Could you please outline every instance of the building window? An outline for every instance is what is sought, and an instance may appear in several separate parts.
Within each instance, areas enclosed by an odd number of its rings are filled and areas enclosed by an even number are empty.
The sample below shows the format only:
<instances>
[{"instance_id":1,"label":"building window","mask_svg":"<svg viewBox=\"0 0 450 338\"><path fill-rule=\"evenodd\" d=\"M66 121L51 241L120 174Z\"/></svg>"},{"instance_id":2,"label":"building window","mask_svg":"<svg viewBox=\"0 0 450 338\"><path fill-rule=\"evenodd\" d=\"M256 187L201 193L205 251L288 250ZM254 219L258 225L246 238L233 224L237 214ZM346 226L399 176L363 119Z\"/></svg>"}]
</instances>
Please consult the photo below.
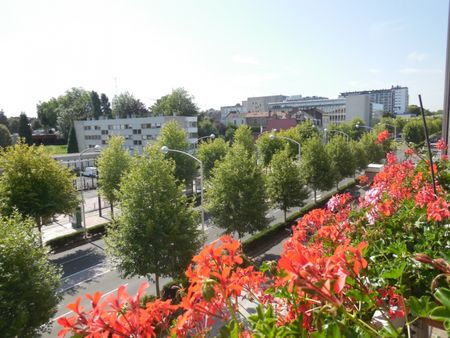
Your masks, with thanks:
<instances>
[{"instance_id":1,"label":"building window","mask_svg":"<svg viewBox=\"0 0 450 338\"><path fill-rule=\"evenodd\" d=\"M188 123L188 126L191 128L196 128L197 126L197 122L196 121L192 121Z\"/></svg>"},{"instance_id":2,"label":"building window","mask_svg":"<svg viewBox=\"0 0 450 338\"><path fill-rule=\"evenodd\" d=\"M154 138L154 136L152 135L146 135L146 139L149 140L153 140Z\"/></svg>"},{"instance_id":3,"label":"building window","mask_svg":"<svg viewBox=\"0 0 450 338\"><path fill-rule=\"evenodd\" d=\"M84 130L91 130L91 126L84 126Z\"/></svg>"},{"instance_id":4,"label":"building window","mask_svg":"<svg viewBox=\"0 0 450 338\"><path fill-rule=\"evenodd\" d=\"M107 143L106 140L102 140L102 144L105 145Z\"/></svg>"},{"instance_id":5,"label":"building window","mask_svg":"<svg viewBox=\"0 0 450 338\"><path fill-rule=\"evenodd\" d=\"M142 145L142 141L140 140L134 140L133 143L135 145Z\"/></svg>"},{"instance_id":6,"label":"building window","mask_svg":"<svg viewBox=\"0 0 450 338\"><path fill-rule=\"evenodd\" d=\"M133 134L141 134L141 129L133 129Z\"/></svg>"},{"instance_id":7,"label":"building window","mask_svg":"<svg viewBox=\"0 0 450 338\"><path fill-rule=\"evenodd\" d=\"M103 135L108 135L108 130L102 130L101 133Z\"/></svg>"},{"instance_id":8,"label":"building window","mask_svg":"<svg viewBox=\"0 0 450 338\"><path fill-rule=\"evenodd\" d=\"M161 128L161 123L155 123L155 128Z\"/></svg>"},{"instance_id":9,"label":"building window","mask_svg":"<svg viewBox=\"0 0 450 338\"><path fill-rule=\"evenodd\" d=\"M147 123L145 124L141 124L141 129L150 129L152 128L152 124L151 123Z\"/></svg>"},{"instance_id":10,"label":"building window","mask_svg":"<svg viewBox=\"0 0 450 338\"><path fill-rule=\"evenodd\" d=\"M100 130L102 128L99 126L94 126L95 131L96 130Z\"/></svg>"},{"instance_id":11,"label":"building window","mask_svg":"<svg viewBox=\"0 0 450 338\"><path fill-rule=\"evenodd\" d=\"M198 134L196 133L189 133L189 138L198 138Z\"/></svg>"},{"instance_id":12,"label":"building window","mask_svg":"<svg viewBox=\"0 0 450 338\"><path fill-rule=\"evenodd\" d=\"M99 135L85 135L85 140L100 140L101 138L101 136Z\"/></svg>"}]
</instances>

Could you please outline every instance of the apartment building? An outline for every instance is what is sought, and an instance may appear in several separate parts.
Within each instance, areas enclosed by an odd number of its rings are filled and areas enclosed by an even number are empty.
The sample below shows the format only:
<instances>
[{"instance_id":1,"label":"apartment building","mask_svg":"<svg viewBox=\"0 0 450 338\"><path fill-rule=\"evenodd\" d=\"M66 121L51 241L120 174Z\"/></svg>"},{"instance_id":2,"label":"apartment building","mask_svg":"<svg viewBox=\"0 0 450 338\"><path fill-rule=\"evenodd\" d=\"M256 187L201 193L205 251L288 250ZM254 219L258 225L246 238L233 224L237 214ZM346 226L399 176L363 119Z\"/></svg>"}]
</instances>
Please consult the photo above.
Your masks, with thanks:
<instances>
[{"instance_id":1,"label":"apartment building","mask_svg":"<svg viewBox=\"0 0 450 338\"><path fill-rule=\"evenodd\" d=\"M176 120L180 125L187 132L190 145L190 149L194 149L198 136L197 117L179 116L155 116L153 117L125 118L121 119L106 119L75 121L74 123L77 140L80 151L87 148L92 148L98 145L105 146L109 138L114 135L124 136L125 141L124 146L132 153L141 154L143 149L147 144L155 141L165 123L172 120Z\"/></svg>"}]
</instances>

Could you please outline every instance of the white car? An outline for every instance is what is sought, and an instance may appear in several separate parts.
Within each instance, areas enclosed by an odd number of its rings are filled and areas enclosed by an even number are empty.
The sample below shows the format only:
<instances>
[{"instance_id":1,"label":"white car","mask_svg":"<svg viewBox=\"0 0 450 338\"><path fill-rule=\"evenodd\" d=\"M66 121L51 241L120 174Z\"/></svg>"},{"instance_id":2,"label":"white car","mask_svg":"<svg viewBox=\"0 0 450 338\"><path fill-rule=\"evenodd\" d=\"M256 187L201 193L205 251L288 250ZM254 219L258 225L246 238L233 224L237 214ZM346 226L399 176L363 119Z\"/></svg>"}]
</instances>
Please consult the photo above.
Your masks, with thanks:
<instances>
[{"instance_id":1,"label":"white car","mask_svg":"<svg viewBox=\"0 0 450 338\"><path fill-rule=\"evenodd\" d=\"M97 168L95 167L86 167L82 173L82 176L91 177L97 177Z\"/></svg>"}]
</instances>

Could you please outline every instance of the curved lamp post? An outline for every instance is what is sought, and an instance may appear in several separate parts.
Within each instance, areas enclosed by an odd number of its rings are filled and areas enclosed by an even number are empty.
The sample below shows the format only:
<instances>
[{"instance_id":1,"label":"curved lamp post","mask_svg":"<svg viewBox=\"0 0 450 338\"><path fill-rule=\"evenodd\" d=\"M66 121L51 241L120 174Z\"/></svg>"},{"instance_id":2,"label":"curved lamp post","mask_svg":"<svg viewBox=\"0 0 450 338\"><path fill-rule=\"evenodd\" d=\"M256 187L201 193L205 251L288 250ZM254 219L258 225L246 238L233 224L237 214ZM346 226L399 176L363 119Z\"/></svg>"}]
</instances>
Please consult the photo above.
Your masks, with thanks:
<instances>
[{"instance_id":1,"label":"curved lamp post","mask_svg":"<svg viewBox=\"0 0 450 338\"><path fill-rule=\"evenodd\" d=\"M369 130L374 130L374 128L367 126L356 124L355 127L357 129L361 128L365 128Z\"/></svg>"},{"instance_id":2,"label":"curved lamp post","mask_svg":"<svg viewBox=\"0 0 450 338\"><path fill-rule=\"evenodd\" d=\"M197 139L195 145L196 143L196 148L198 148L198 144L200 140L210 138L213 140L217 137L216 136L213 132L212 134L201 137Z\"/></svg>"},{"instance_id":3,"label":"curved lamp post","mask_svg":"<svg viewBox=\"0 0 450 338\"><path fill-rule=\"evenodd\" d=\"M186 152L180 150L172 149L171 149L166 146L162 146L160 150L165 155L170 152L180 153L190 157L191 158L197 161L200 165L200 171L201 177L200 181L201 189L201 211L202 227L202 231L205 231L205 218L204 205L203 184L203 165L201 160L200 160L196 157Z\"/></svg>"},{"instance_id":4,"label":"curved lamp post","mask_svg":"<svg viewBox=\"0 0 450 338\"><path fill-rule=\"evenodd\" d=\"M326 128L324 128L325 135L325 139L327 139L326 136L327 132L332 132L339 133L345 136L347 140L347 142L349 142L350 138L349 134L346 133L342 131L338 130L333 130L335 129L329 130Z\"/></svg>"},{"instance_id":5,"label":"curved lamp post","mask_svg":"<svg viewBox=\"0 0 450 338\"><path fill-rule=\"evenodd\" d=\"M79 175L81 188L80 191L81 200L82 208L82 215L84 230L84 236L86 239L87 235L87 229L85 213L85 203L83 189L84 188L82 184L82 157L85 153L94 151L95 152L99 152L101 148L99 145L95 145L95 147L93 148L87 148L80 152L79 156L80 166L80 173Z\"/></svg>"},{"instance_id":6,"label":"curved lamp post","mask_svg":"<svg viewBox=\"0 0 450 338\"><path fill-rule=\"evenodd\" d=\"M271 133L269 137L272 140L276 138L285 139L294 143L298 145L298 160L300 163L301 153L301 144L295 140L288 137L276 135L273 133Z\"/></svg>"}]
</instances>

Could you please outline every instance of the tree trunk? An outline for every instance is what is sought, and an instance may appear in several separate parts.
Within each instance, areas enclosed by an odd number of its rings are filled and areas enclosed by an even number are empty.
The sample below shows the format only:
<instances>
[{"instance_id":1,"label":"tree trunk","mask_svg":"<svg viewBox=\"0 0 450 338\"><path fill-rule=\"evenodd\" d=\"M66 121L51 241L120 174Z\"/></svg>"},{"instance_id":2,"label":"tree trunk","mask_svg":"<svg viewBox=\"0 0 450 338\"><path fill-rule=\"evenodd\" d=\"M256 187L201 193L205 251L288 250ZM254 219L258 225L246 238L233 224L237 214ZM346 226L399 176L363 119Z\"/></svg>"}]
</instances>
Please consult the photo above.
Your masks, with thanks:
<instances>
[{"instance_id":1,"label":"tree trunk","mask_svg":"<svg viewBox=\"0 0 450 338\"><path fill-rule=\"evenodd\" d=\"M113 201L110 201L111 216L112 219L114 219L114 212Z\"/></svg>"},{"instance_id":2,"label":"tree trunk","mask_svg":"<svg viewBox=\"0 0 450 338\"><path fill-rule=\"evenodd\" d=\"M39 238L41 246L43 246L42 233L42 225L41 218L39 217L35 217L36 226L38 227L39 234Z\"/></svg>"},{"instance_id":3,"label":"tree trunk","mask_svg":"<svg viewBox=\"0 0 450 338\"><path fill-rule=\"evenodd\" d=\"M155 280L156 294L157 298L160 298L160 291L159 278L159 274L157 273L155 273Z\"/></svg>"}]
</instances>

